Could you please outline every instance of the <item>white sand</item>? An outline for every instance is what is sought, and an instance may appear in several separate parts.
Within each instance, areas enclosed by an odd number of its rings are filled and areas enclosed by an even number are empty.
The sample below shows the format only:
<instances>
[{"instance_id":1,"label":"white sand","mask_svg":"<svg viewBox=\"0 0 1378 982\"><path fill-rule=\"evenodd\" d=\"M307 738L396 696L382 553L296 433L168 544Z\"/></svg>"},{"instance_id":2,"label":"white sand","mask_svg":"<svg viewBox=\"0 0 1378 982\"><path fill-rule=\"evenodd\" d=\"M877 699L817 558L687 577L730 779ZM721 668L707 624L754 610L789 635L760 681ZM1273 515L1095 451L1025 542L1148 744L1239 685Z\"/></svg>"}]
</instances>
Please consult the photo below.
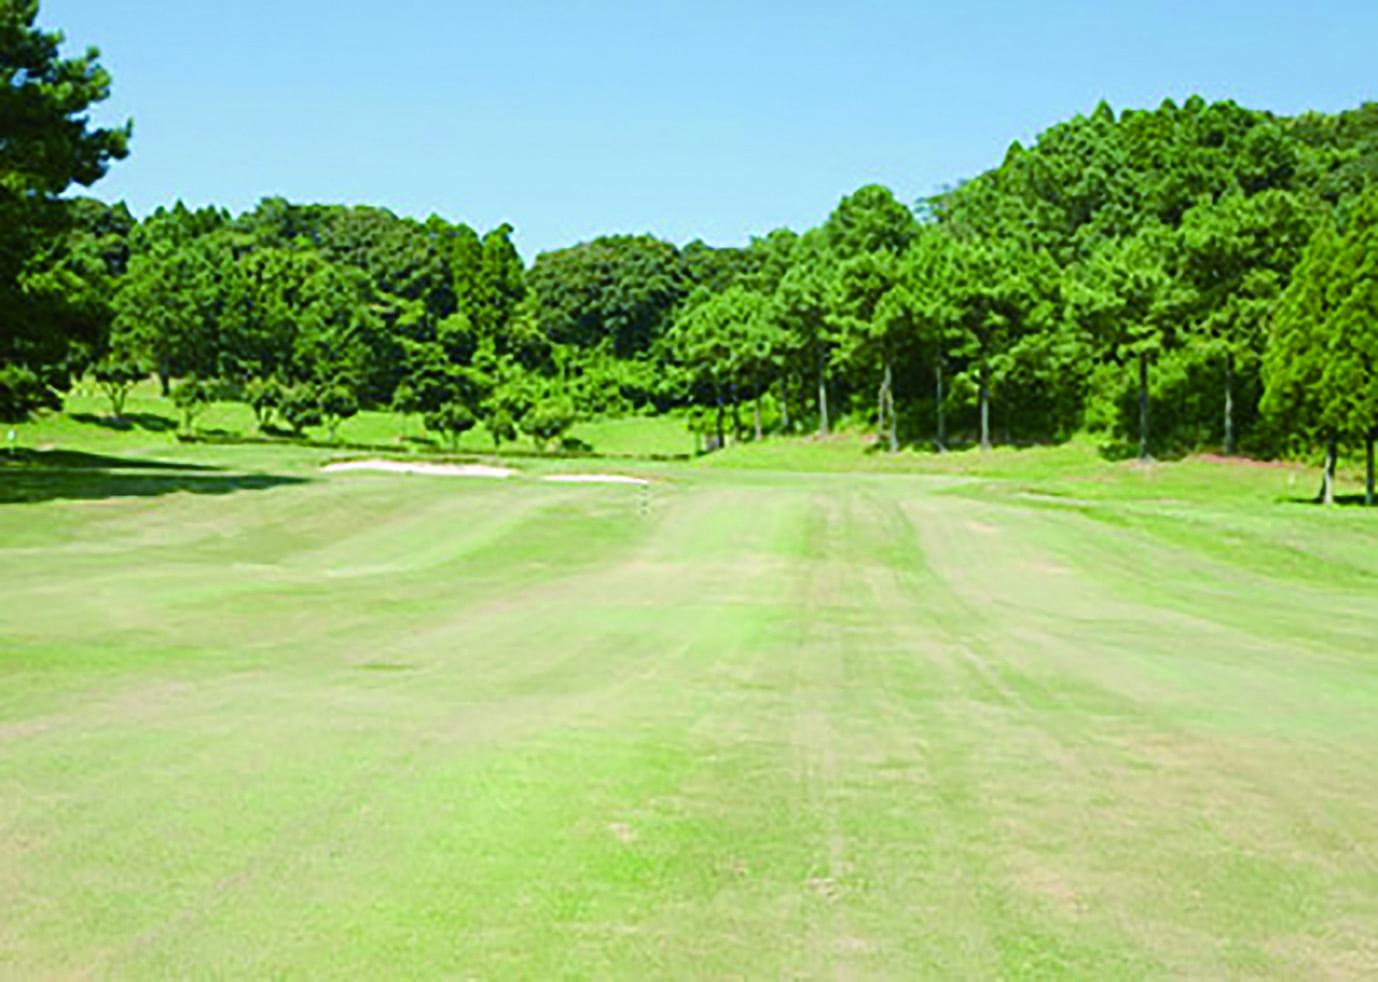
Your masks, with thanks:
<instances>
[{"instance_id":1,"label":"white sand","mask_svg":"<svg viewBox=\"0 0 1378 982\"><path fill-rule=\"evenodd\" d=\"M652 483L645 479L623 475L609 474L561 474L544 477L542 480L555 483L582 483L607 484L646 485Z\"/></svg>"},{"instance_id":2,"label":"white sand","mask_svg":"<svg viewBox=\"0 0 1378 982\"><path fill-rule=\"evenodd\" d=\"M507 468L473 464L459 464L415 463L378 459L335 463L324 466L323 471L332 473L362 471L458 477L507 478L516 472Z\"/></svg>"}]
</instances>

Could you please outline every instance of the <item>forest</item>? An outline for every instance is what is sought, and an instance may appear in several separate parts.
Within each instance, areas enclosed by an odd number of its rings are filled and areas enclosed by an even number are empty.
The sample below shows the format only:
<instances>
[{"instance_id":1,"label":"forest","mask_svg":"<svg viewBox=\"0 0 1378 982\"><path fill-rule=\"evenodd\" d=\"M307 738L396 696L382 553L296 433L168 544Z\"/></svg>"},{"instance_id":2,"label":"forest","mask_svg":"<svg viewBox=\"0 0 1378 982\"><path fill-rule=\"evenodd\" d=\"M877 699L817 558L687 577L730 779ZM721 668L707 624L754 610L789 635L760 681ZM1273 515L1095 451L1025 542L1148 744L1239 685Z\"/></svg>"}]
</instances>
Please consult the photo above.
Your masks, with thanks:
<instances>
[{"instance_id":1,"label":"forest","mask_svg":"<svg viewBox=\"0 0 1378 982\"><path fill-rule=\"evenodd\" d=\"M269 196L245 214L175 203L138 218L126 206L63 193L93 183L130 148L131 127L96 129L81 115L109 95L110 80L95 51L64 59L60 35L35 27L36 2L12 4L0 31L0 127L14 135L0 152L0 414L12 420L57 407L74 379L90 377L108 394L113 417L134 384L155 374L193 427L200 408L219 398L248 402L265 434L335 433L340 421L368 407L417 416L443 445L480 425L497 446L527 436L543 447L558 442L578 418L681 413L705 450L782 433L873 430L881 450L1057 442L1082 431L1100 434L1110 455L1168 456L1206 449L1264 457L1324 455L1327 499L1339 456L1366 452L1373 501L1373 443L1378 430L1378 105L1289 117L1198 97L1120 112L1103 103L1009 149L1000 165L914 203L874 184L849 192L815 228L766 230L743 246L677 245L646 234L611 234L525 259L508 224L483 231L438 215L421 220L364 204L300 204Z\"/></svg>"}]
</instances>

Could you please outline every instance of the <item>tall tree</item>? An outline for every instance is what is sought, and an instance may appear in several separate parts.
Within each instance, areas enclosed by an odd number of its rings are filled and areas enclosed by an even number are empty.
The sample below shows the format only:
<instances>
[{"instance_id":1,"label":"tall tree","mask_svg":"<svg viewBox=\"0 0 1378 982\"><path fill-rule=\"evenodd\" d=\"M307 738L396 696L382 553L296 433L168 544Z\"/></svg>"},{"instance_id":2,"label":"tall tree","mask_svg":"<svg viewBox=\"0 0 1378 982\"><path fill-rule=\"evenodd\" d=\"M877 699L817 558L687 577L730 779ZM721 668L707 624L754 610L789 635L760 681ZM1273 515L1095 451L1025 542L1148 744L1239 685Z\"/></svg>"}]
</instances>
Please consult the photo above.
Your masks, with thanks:
<instances>
[{"instance_id":1,"label":"tall tree","mask_svg":"<svg viewBox=\"0 0 1378 982\"><path fill-rule=\"evenodd\" d=\"M898 260L887 251L863 252L843 262L835 271L830 298L830 320L838 341L839 359L857 372L874 372L877 376L877 423L880 437L887 441L890 452L898 451L897 422L894 411L894 364L904 340L906 324L893 316L893 308L884 302L897 285Z\"/></svg>"},{"instance_id":2,"label":"tall tree","mask_svg":"<svg viewBox=\"0 0 1378 982\"><path fill-rule=\"evenodd\" d=\"M772 299L776 320L794 339L793 347L802 361L800 373L815 383L819 434L826 436L830 429L828 390L828 375L832 344L827 322L829 307L828 257L822 247L820 234L815 230L802 237L795 251L795 262L779 281Z\"/></svg>"},{"instance_id":3,"label":"tall tree","mask_svg":"<svg viewBox=\"0 0 1378 982\"><path fill-rule=\"evenodd\" d=\"M1345 343L1344 357L1351 365L1347 382L1351 390L1348 401L1350 426L1362 436L1366 452L1365 501L1373 507L1378 490L1375 486L1375 444L1378 440L1378 188L1373 188L1359 200L1351 215L1340 245L1337 282L1336 333Z\"/></svg>"},{"instance_id":4,"label":"tall tree","mask_svg":"<svg viewBox=\"0 0 1378 982\"><path fill-rule=\"evenodd\" d=\"M882 298L894 285L898 258L918 232L917 220L910 209L896 200L890 190L878 185L866 185L841 200L823 227L823 238L834 264L829 295L831 327L839 343L837 355L865 373L875 369L879 378L877 384L878 427L894 452L898 445L893 399L893 371L898 338L889 328L891 321L876 322L876 313Z\"/></svg>"},{"instance_id":5,"label":"tall tree","mask_svg":"<svg viewBox=\"0 0 1378 982\"><path fill-rule=\"evenodd\" d=\"M207 379L221 374L223 345L220 330L223 307L222 275L233 263L221 244L205 236L182 244L161 240L150 250L135 254L115 296L113 329L118 345L154 367L162 380L166 394L171 377L194 374Z\"/></svg>"},{"instance_id":6,"label":"tall tree","mask_svg":"<svg viewBox=\"0 0 1378 982\"><path fill-rule=\"evenodd\" d=\"M494 339L495 345L500 345L517 308L526 295L525 270L521 258L511 240L512 226L503 224L487 233L482 239L480 269L481 303L477 310L468 311L482 336Z\"/></svg>"},{"instance_id":7,"label":"tall tree","mask_svg":"<svg viewBox=\"0 0 1378 982\"><path fill-rule=\"evenodd\" d=\"M717 295L705 288L699 288L681 310L670 339L679 360L688 367L694 379L711 390L716 416L716 447L721 448L726 442L725 415L728 399L732 400L734 411L738 389L742 383L761 379L769 362L769 302L764 296L736 285Z\"/></svg>"},{"instance_id":8,"label":"tall tree","mask_svg":"<svg viewBox=\"0 0 1378 982\"><path fill-rule=\"evenodd\" d=\"M838 257L847 258L866 253L883 253L897 257L917 235L917 222L912 210L896 200L889 189L879 185L867 185L843 198L824 224L824 234L827 246Z\"/></svg>"},{"instance_id":9,"label":"tall tree","mask_svg":"<svg viewBox=\"0 0 1378 982\"><path fill-rule=\"evenodd\" d=\"M628 358L647 351L670 326L675 306L685 297L688 285L682 257L672 244L644 236L612 236L538 256L527 281L536 298L541 326L552 342L586 348L605 346L619 357Z\"/></svg>"},{"instance_id":10,"label":"tall tree","mask_svg":"<svg viewBox=\"0 0 1378 982\"><path fill-rule=\"evenodd\" d=\"M958 238L953 241L946 304L955 321L959 352L967 358L967 376L976 386L980 448L984 451L992 447L991 411L997 379L1008 372L1011 355L1023 334L1045 325L1049 311L1040 290L1046 286L1031 276L1029 271L1046 268L1046 258L1013 240Z\"/></svg>"},{"instance_id":11,"label":"tall tree","mask_svg":"<svg viewBox=\"0 0 1378 982\"><path fill-rule=\"evenodd\" d=\"M1335 501L1335 474L1339 445L1344 433L1344 418L1337 410L1333 383L1338 378L1331 365L1334 302L1328 286L1338 255L1338 240L1332 225L1324 222L1315 233L1272 319L1263 367L1265 386L1262 409L1284 433L1321 439L1326 451L1320 500L1329 505Z\"/></svg>"},{"instance_id":12,"label":"tall tree","mask_svg":"<svg viewBox=\"0 0 1378 982\"><path fill-rule=\"evenodd\" d=\"M945 451L947 442L946 409L948 363L959 317L957 296L954 292L953 241L946 229L936 224L928 224L921 227L918 235L900 259L896 284L880 303L877 316L890 336L910 339L914 351L928 360L932 371L935 430L933 443L939 452Z\"/></svg>"},{"instance_id":13,"label":"tall tree","mask_svg":"<svg viewBox=\"0 0 1378 982\"><path fill-rule=\"evenodd\" d=\"M1150 371L1154 360L1177 341L1176 330L1191 301L1188 287L1179 275L1174 260L1177 251L1174 233L1161 226L1148 226L1130 238L1107 241L1086 264L1072 286L1072 307L1106 358L1122 364L1129 363L1137 368L1138 436L1138 456L1147 461L1151 452Z\"/></svg>"},{"instance_id":14,"label":"tall tree","mask_svg":"<svg viewBox=\"0 0 1378 982\"><path fill-rule=\"evenodd\" d=\"M1359 440L1366 446L1366 504L1375 502L1374 442L1378 437L1378 192L1366 193L1349 213L1343 230L1337 233L1331 222L1321 223L1274 315L1265 364L1264 409L1291 429L1321 437L1325 445L1326 459L1321 497L1328 504L1335 500L1335 467L1340 445Z\"/></svg>"},{"instance_id":15,"label":"tall tree","mask_svg":"<svg viewBox=\"0 0 1378 982\"><path fill-rule=\"evenodd\" d=\"M1268 318L1310 236L1315 220L1314 210L1289 191L1266 190L1252 197L1237 193L1192 209L1184 217L1181 240L1185 253L1184 267L1193 283L1198 300L1196 315L1197 344L1212 351L1223 367L1223 449L1227 455L1235 452L1238 429L1236 399L1240 374L1256 375L1263 348Z\"/></svg>"},{"instance_id":16,"label":"tall tree","mask_svg":"<svg viewBox=\"0 0 1378 982\"><path fill-rule=\"evenodd\" d=\"M75 58L61 56L62 34L37 27L38 0L10 0L0 5L0 415L14 420L41 406L55 404L57 391L67 384L73 338L53 314L54 296L31 289L24 275L34 261L71 220L71 207L59 197L72 185L90 186L105 174L111 161L125 157L131 127L101 128L90 125L88 110L108 97L111 81L94 48Z\"/></svg>"}]
</instances>

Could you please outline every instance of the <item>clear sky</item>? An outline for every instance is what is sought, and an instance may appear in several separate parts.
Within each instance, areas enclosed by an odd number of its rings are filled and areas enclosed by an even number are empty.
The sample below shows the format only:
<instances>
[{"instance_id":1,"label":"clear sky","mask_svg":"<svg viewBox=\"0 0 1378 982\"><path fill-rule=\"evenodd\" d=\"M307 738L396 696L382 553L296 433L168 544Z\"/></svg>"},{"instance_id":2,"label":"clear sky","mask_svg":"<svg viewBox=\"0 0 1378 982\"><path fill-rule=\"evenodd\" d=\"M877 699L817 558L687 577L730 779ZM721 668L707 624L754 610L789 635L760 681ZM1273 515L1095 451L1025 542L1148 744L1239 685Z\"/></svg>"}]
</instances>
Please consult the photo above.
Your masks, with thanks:
<instances>
[{"instance_id":1,"label":"clear sky","mask_svg":"<svg viewBox=\"0 0 1378 982\"><path fill-rule=\"evenodd\" d=\"M525 255L609 232L651 232L681 243L697 238L728 245L780 226L804 228L823 218L842 194L874 180L910 202L998 163L1009 144L1106 99L1118 109L1198 93L1284 113L1347 108L1378 97L1378 3L1373 0L1138 0L927 2L773 0L584 2L565 0L44 0L41 23L64 30L72 47L98 44L115 79L115 94L97 118L135 120L134 154L95 189L101 198L126 200L137 214L177 199L244 209L269 193L304 201L374 203L421 218L433 212L484 229L509 220Z\"/></svg>"}]
</instances>

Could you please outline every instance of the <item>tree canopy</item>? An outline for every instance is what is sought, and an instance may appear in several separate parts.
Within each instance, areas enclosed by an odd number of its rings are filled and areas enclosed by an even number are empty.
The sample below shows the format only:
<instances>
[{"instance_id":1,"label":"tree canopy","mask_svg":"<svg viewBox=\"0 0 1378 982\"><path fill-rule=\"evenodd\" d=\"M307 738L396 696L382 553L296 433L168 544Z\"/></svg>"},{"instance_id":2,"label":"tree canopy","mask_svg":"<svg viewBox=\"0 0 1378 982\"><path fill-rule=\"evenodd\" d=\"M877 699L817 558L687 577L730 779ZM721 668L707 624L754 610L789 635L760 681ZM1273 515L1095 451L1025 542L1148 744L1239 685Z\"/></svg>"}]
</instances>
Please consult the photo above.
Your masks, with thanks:
<instances>
[{"instance_id":1,"label":"tree canopy","mask_svg":"<svg viewBox=\"0 0 1378 982\"><path fill-rule=\"evenodd\" d=\"M37 27L38 0L13 0L0 6L0 195L0 415L14 419L40 406L55 404L56 393L64 388L76 361L100 344L101 314L92 310L92 290L100 291L99 277L110 273L78 231L78 209L59 197L73 185L89 186L103 176L111 162L126 156L131 127L101 128L90 125L87 110L109 97L111 80L93 47L77 57L62 56L63 35Z\"/></svg>"}]
</instances>

